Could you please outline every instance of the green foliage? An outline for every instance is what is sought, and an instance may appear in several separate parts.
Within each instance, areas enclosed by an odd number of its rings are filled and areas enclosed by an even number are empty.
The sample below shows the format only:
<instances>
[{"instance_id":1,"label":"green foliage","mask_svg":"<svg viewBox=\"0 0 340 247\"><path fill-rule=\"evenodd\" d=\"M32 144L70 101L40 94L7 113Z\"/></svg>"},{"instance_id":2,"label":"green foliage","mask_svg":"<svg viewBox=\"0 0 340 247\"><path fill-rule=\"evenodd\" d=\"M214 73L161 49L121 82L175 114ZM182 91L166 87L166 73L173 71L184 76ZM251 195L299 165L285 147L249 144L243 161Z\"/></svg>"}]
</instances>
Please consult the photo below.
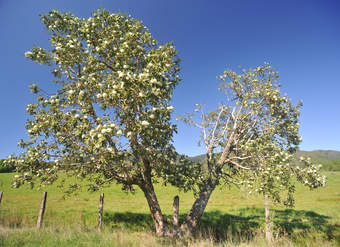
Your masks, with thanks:
<instances>
[{"instance_id":1,"label":"green foliage","mask_svg":"<svg viewBox=\"0 0 340 247\"><path fill-rule=\"evenodd\" d=\"M307 157L311 158L312 163L316 164L320 164L322 165L321 170L324 171L340 171L340 152L336 151L327 151L323 150L311 151L306 151L298 150L294 155L294 157L297 162L293 164L298 165L298 161L299 157ZM202 162L206 159L206 155L197 155L199 156L190 157L190 160L196 162Z\"/></svg>"},{"instance_id":2,"label":"green foliage","mask_svg":"<svg viewBox=\"0 0 340 247\"><path fill-rule=\"evenodd\" d=\"M308 151L298 150L297 152L297 156L304 156L309 157L313 159L317 159L334 160L340 160L340 151L330 150L320 150Z\"/></svg>"},{"instance_id":3,"label":"green foliage","mask_svg":"<svg viewBox=\"0 0 340 247\"><path fill-rule=\"evenodd\" d=\"M50 34L51 49L36 47L24 54L28 59L50 67L57 86L57 92L46 92L35 83L31 83L31 91L36 95L36 102L27 106L27 112L31 117L26 124L29 140L20 140L19 145L25 150L22 155L10 157L10 162L15 162L19 173L13 184L16 188L24 183L37 184L42 186L51 184L58 178L58 174L62 171L69 175L81 178L88 177L92 179L89 188L95 190L113 181L121 183L124 189L131 190L133 185L143 184L146 177L161 176L163 167L175 163L176 155L174 148L170 144L176 126L170 123L170 115L173 109L169 102L175 87L179 81L179 60L173 43L158 44L142 22L122 14L112 14L104 10L95 11L89 19L79 18L69 13L63 13L53 10L46 15L42 15L41 19Z\"/></svg>"},{"instance_id":4,"label":"green foliage","mask_svg":"<svg viewBox=\"0 0 340 247\"><path fill-rule=\"evenodd\" d=\"M327 171L340 171L340 160L328 160L316 159L312 159L313 162L316 163L322 164L322 170Z\"/></svg>"},{"instance_id":5,"label":"green foliage","mask_svg":"<svg viewBox=\"0 0 340 247\"><path fill-rule=\"evenodd\" d=\"M15 167L13 163L7 162L5 162L5 159L0 159L0 173L14 172L15 171Z\"/></svg>"},{"instance_id":6,"label":"green foliage","mask_svg":"<svg viewBox=\"0 0 340 247\"><path fill-rule=\"evenodd\" d=\"M320 167L313 165L309 159L302 159L303 167L293 165L294 155L302 139L298 134L299 126L299 109L302 104L293 105L289 99L280 93L279 74L268 64L251 69L245 69L239 74L227 69L222 76L218 77L221 81L220 90L224 92L226 97L226 102L222 103L217 110L205 113L202 106L198 105L194 112L200 113L200 122L196 121L192 113L180 118L187 123L201 128L202 136L201 142L206 146L206 160L202 164L208 166L196 178L199 187L209 183L216 184L221 183L234 184L247 190L251 193L255 192L269 196L276 202L283 203L288 206L292 206L294 201L292 196L295 190L294 178L311 188L316 188L325 184L325 177L319 174Z\"/></svg>"},{"instance_id":7,"label":"green foliage","mask_svg":"<svg viewBox=\"0 0 340 247\"><path fill-rule=\"evenodd\" d=\"M321 170L328 171L340 171L340 152L331 150L317 150L313 151L309 151L311 152L303 151L298 151L296 154L297 158L303 156L311 158L312 162L316 164L321 164L322 166Z\"/></svg>"}]
</instances>

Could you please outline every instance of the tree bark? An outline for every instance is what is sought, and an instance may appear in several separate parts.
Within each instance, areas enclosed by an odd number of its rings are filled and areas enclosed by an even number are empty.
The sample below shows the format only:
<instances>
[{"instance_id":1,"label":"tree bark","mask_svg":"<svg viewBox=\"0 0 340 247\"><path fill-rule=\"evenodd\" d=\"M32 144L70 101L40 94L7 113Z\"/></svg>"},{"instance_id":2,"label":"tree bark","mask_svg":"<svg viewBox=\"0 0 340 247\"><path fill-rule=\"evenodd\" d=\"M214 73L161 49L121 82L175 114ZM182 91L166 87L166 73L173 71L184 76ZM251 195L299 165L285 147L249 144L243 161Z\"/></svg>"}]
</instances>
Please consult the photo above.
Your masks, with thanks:
<instances>
[{"instance_id":1,"label":"tree bark","mask_svg":"<svg viewBox=\"0 0 340 247\"><path fill-rule=\"evenodd\" d=\"M268 242L272 241L272 236L271 225L269 217L269 202L268 197L269 196L265 195L265 236Z\"/></svg>"},{"instance_id":2,"label":"tree bark","mask_svg":"<svg viewBox=\"0 0 340 247\"><path fill-rule=\"evenodd\" d=\"M186 218L186 221L182 224L178 233L180 236L189 235L193 233L193 231L197 225L200 218L202 216L211 195L216 185L215 183L208 183L204 189L199 193L199 196L195 201L189 213Z\"/></svg>"},{"instance_id":3,"label":"tree bark","mask_svg":"<svg viewBox=\"0 0 340 247\"><path fill-rule=\"evenodd\" d=\"M151 214L154 224L157 237L158 236L167 236L169 235L169 231L166 223L164 220L160 206L156 195L152 183L146 183L139 185L142 190L147 200Z\"/></svg>"}]
</instances>

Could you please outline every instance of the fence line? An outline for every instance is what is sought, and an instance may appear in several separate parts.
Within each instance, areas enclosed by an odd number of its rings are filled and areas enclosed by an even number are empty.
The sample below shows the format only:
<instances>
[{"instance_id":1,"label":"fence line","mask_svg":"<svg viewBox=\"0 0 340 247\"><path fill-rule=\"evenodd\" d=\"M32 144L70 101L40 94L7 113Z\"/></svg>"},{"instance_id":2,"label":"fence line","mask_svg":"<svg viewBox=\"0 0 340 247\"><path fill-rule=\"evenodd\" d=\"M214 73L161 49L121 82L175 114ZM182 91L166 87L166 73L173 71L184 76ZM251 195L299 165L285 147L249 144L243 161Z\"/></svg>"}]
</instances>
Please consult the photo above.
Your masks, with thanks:
<instances>
[{"instance_id":1,"label":"fence line","mask_svg":"<svg viewBox=\"0 0 340 247\"><path fill-rule=\"evenodd\" d=\"M47 196L47 192L43 192L43 196L41 202L40 208L37 221L37 228L40 229L43 225L44 214L46 210ZM179 213L179 196L175 196L174 198L173 207L173 220L172 224L175 230L178 226L179 219L178 221ZM98 225L97 227L98 231L101 231L103 223L103 215L104 197L104 193L100 194L99 202L98 221ZM294 223L302 223L323 225L332 224L328 222L320 222L312 220L306 222L292 221L288 220L284 221L280 220L276 220L274 219L275 224ZM229 223L237 222L248 223L253 222L257 222L256 220L250 219L236 219L232 217L237 217L239 216L234 216L230 215L232 216L226 221ZM0 204L1 204L3 196L3 192L1 190L0 192ZM34 214L24 214L27 215L36 215ZM31 210L31 207L22 207L25 208L30 208Z\"/></svg>"}]
</instances>

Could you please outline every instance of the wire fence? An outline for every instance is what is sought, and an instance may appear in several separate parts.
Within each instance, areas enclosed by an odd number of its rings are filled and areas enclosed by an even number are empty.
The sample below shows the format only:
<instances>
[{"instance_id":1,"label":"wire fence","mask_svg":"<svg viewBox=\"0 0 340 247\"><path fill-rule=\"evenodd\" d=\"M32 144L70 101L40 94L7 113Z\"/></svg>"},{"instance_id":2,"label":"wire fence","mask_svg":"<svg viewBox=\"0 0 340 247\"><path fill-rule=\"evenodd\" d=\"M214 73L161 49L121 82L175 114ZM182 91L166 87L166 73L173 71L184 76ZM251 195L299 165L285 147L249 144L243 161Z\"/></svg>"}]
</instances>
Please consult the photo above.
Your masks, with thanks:
<instances>
[{"instance_id":1,"label":"wire fence","mask_svg":"<svg viewBox=\"0 0 340 247\"><path fill-rule=\"evenodd\" d=\"M37 218L36 228L38 229L42 228L43 225L46 208L47 200L47 192L43 192L43 196L42 197L38 214L33 213L33 211L30 213L25 212L25 217L32 217L36 216ZM100 196L99 210L98 215L98 224L97 228L100 232L101 231L103 222L103 214L104 198L104 194L103 192ZM4 192L0 191L0 207L1 209L1 204ZM25 208L28 209L33 210L32 207L20 207L21 209Z\"/></svg>"},{"instance_id":2,"label":"wire fence","mask_svg":"<svg viewBox=\"0 0 340 247\"><path fill-rule=\"evenodd\" d=\"M10 211L17 210L23 211L23 209L27 209L26 210L23 216L31 219L36 218L36 228L38 229L42 228L43 225L47 202L47 192L43 192L40 207L35 209L31 205L30 207L20 206L16 209L15 208L9 209L3 209L1 204L3 200L4 194L1 190L0 193L0 212L4 212L8 210L9 214L8 216L12 216ZM310 217L307 219L295 219L297 218L283 220L275 219L275 212L271 219L271 223L278 225L301 224L316 225L330 225L331 223L324 219L319 218L315 218ZM250 224L255 223L259 224L265 223L265 217L257 215L255 216L239 216L227 215L229 216L222 221L226 224L232 224L237 223ZM174 228L178 228L179 220L184 217L178 216L179 210L179 197L175 196L174 200L173 209L173 213L172 220L169 219L170 223L172 223ZM97 222L97 230L101 232L103 224L104 193L101 193L99 199L99 204ZM202 219L203 221L210 221L209 217ZM340 227L340 223L335 223L334 226ZM53 213L51 211L49 217L53 217ZM82 212L80 215L81 219L83 218ZM223 215L220 215L216 217L219 217L223 218ZM327 218L327 216L323 216L321 217ZM216 218L212 221L216 221Z\"/></svg>"}]
</instances>

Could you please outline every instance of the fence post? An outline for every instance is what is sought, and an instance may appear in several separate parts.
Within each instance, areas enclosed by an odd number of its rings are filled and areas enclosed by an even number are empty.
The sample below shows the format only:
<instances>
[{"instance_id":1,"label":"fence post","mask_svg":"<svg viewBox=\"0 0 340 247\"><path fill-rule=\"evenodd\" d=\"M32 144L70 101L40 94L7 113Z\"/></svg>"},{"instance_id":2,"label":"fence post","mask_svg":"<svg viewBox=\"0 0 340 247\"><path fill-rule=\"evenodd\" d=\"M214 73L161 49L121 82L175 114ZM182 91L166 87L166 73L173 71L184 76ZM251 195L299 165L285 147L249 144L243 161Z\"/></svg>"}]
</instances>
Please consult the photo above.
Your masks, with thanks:
<instances>
[{"instance_id":1,"label":"fence post","mask_svg":"<svg viewBox=\"0 0 340 247\"><path fill-rule=\"evenodd\" d=\"M272 232L270 219L269 212L269 202L268 197L269 196L265 195L265 236L267 240L267 241L271 242L272 240Z\"/></svg>"},{"instance_id":2,"label":"fence post","mask_svg":"<svg viewBox=\"0 0 340 247\"><path fill-rule=\"evenodd\" d=\"M44 214L46 205L47 193L48 192L43 192L43 197L41 203L40 209L37 222L37 228L40 229L42 227Z\"/></svg>"},{"instance_id":3,"label":"fence post","mask_svg":"<svg viewBox=\"0 0 340 247\"><path fill-rule=\"evenodd\" d=\"M104 194L103 192L100 196L99 212L98 221L98 231L101 231L102 227L103 217L103 210L104 198Z\"/></svg>"},{"instance_id":4,"label":"fence post","mask_svg":"<svg viewBox=\"0 0 340 247\"><path fill-rule=\"evenodd\" d=\"M174 233L176 236L176 233L178 229L178 222L179 206L179 196L176 195L174 198L173 207L173 227Z\"/></svg>"},{"instance_id":5,"label":"fence post","mask_svg":"<svg viewBox=\"0 0 340 247\"><path fill-rule=\"evenodd\" d=\"M1 204L3 193L4 192L0 191L0 206Z\"/></svg>"}]
</instances>

